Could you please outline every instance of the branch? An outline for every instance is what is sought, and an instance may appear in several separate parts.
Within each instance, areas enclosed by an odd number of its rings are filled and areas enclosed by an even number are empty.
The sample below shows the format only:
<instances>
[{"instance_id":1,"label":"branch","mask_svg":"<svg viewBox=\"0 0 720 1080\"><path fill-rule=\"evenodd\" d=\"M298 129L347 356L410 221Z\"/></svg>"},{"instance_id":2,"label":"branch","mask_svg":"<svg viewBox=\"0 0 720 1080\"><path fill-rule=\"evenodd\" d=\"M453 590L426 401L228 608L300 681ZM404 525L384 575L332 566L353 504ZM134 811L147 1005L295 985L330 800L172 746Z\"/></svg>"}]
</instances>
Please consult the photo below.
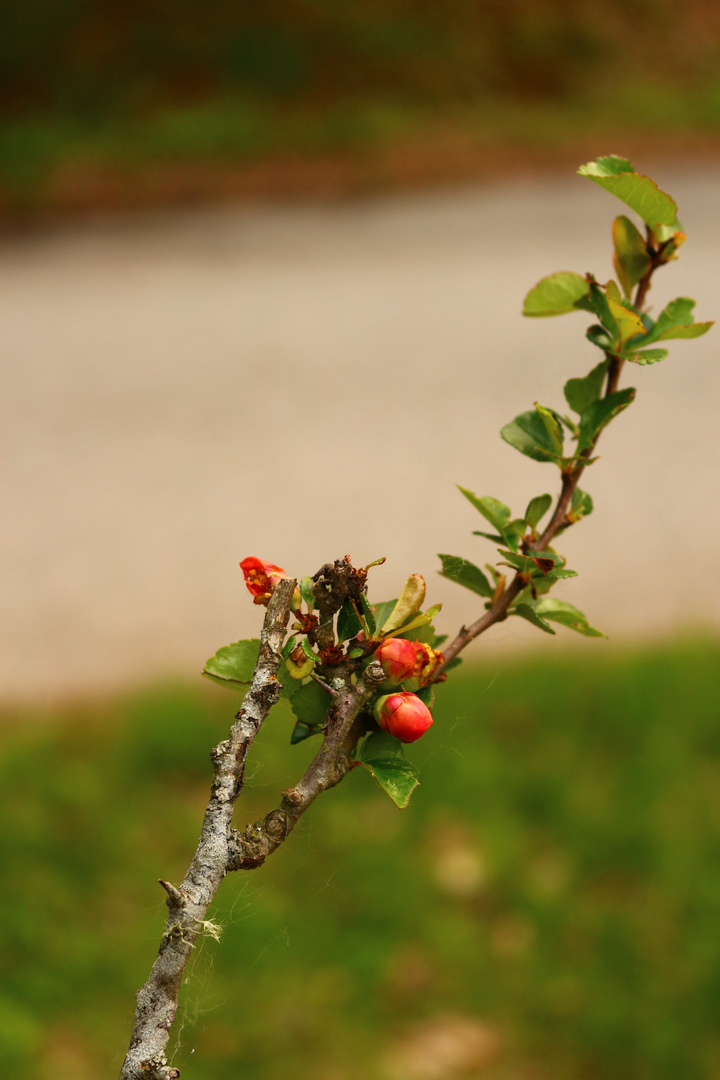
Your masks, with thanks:
<instances>
[{"instance_id":1,"label":"branch","mask_svg":"<svg viewBox=\"0 0 720 1080\"><path fill-rule=\"evenodd\" d=\"M237 715L228 739L221 742L211 751L214 773L211 794L194 858L179 888L161 880L161 884L167 893L168 917L158 953L147 982L138 992L134 1024L130 1045L119 1080L176 1080L180 1071L167 1065L166 1050L171 1027L175 1017L182 976L196 939L205 927L207 911L228 868L232 817L235 802L243 787L246 758L255 736L281 693L277 676L295 582L290 578L279 582L269 601L262 630L259 657L249 690Z\"/></svg>"},{"instance_id":2,"label":"branch","mask_svg":"<svg viewBox=\"0 0 720 1080\"><path fill-rule=\"evenodd\" d=\"M511 582L485 613L469 627L463 626L449 646L444 651L444 664L437 670L436 680L450 661L473 641L493 625L506 619L511 605L523 590L528 582L521 573L517 572ZM561 490L549 523L540 537L525 546L526 551L544 551L559 532L574 523L567 516L574 492L587 465L594 452L601 432L599 432L590 447L583 451L580 461L573 471L563 474ZM651 233L648 227L648 252L651 261L647 272L638 284L634 301L635 308L641 309L650 287L653 274L658 267L665 264L664 253L665 243L656 250L651 245ZM618 389L620 375L625 362L620 356L610 355L610 359L604 396L608 397Z\"/></svg>"}]
</instances>

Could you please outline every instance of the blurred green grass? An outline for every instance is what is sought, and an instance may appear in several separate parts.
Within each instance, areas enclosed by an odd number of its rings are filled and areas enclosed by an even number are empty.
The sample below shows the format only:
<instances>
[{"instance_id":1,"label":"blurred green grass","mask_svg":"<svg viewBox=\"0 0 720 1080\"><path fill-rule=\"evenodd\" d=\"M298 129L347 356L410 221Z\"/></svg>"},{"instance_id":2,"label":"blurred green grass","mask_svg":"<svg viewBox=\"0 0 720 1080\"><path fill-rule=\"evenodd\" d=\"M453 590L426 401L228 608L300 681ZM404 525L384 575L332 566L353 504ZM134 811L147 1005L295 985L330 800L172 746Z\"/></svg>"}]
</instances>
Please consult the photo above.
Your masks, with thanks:
<instances>
[{"instance_id":1,"label":"blurred green grass","mask_svg":"<svg viewBox=\"0 0 720 1080\"><path fill-rule=\"evenodd\" d=\"M660 648L541 656L461 669L438 694L435 727L411 752L423 778L408 810L399 812L361 769L315 805L286 845L263 869L227 879L211 917L223 926L222 941L202 940L186 975L175 1064L195 1080L272 1079L298 1072L329 1078L383 1077L387 1055L404 1032L406 1043L438 1016L477 1019L498 1032L503 1048L498 1064L470 1072L498 1080L529 1075L556 1080L713 1080L720 1069L720 728L718 681L720 641L701 640ZM2 733L0 1073L21 1080L86 1080L117 1071L128 1036L136 991L152 961L165 916L158 876L179 880L192 853L210 779L208 748L225 734L236 701L219 688L164 687L116 701L7 717ZM238 824L266 812L303 766L313 745L288 746L291 717L278 711L256 743Z\"/></svg>"}]
</instances>

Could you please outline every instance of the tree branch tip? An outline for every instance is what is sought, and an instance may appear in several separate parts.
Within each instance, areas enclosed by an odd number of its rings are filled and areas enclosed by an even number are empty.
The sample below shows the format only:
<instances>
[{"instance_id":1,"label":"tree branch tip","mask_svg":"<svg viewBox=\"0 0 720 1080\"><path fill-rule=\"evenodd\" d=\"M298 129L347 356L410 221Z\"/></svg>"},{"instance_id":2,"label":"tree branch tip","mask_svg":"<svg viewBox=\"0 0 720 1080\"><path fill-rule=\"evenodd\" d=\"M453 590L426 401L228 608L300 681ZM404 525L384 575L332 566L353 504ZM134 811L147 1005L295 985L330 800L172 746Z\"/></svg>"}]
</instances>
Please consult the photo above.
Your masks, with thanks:
<instances>
[{"instance_id":1,"label":"tree branch tip","mask_svg":"<svg viewBox=\"0 0 720 1080\"><path fill-rule=\"evenodd\" d=\"M183 894L171 883L162 879L158 879L158 882L168 895L168 904L171 900L175 904L182 906L184 903Z\"/></svg>"}]
</instances>

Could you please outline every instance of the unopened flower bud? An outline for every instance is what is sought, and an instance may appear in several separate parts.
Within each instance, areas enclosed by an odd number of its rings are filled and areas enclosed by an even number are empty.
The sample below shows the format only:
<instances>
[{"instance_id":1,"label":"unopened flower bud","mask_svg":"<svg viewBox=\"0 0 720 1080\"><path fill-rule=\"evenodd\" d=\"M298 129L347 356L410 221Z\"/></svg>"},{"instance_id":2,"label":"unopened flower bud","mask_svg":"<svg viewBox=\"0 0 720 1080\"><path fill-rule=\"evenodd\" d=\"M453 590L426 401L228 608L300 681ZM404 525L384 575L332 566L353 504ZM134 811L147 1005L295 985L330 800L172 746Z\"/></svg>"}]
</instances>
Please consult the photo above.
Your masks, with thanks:
<instances>
[{"instance_id":1,"label":"unopened flower bud","mask_svg":"<svg viewBox=\"0 0 720 1080\"><path fill-rule=\"evenodd\" d=\"M427 707L415 694L407 692L399 692L383 696L377 700L374 710L375 719L381 728L401 741L407 743L413 742L420 738L433 723L432 715Z\"/></svg>"},{"instance_id":2,"label":"unopened flower bud","mask_svg":"<svg viewBox=\"0 0 720 1080\"><path fill-rule=\"evenodd\" d=\"M403 638L384 638L374 655L374 659L380 662L388 679L398 685L413 675L417 660L415 643Z\"/></svg>"}]
</instances>

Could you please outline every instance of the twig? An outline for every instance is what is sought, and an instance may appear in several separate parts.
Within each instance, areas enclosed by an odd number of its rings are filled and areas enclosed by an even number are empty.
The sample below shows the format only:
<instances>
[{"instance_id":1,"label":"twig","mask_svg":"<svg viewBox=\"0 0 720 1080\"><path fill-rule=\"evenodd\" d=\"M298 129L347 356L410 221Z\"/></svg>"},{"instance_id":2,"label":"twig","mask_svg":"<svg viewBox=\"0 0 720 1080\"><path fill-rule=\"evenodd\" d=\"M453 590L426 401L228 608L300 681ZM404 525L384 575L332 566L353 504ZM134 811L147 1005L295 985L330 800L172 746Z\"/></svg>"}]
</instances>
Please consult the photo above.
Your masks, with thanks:
<instances>
[{"instance_id":1,"label":"twig","mask_svg":"<svg viewBox=\"0 0 720 1080\"><path fill-rule=\"evenodd\" d=\"M528 583L523 575L518 571L505 590L492 604L485 614L469 627L463 626L454 639L444 650L444 664L436 673L436 680L448 664L473 641L493 625L506 619L511 605ZM591 446L582 452L580 461L574 470L563 475L561 490L549 523L539 538L525 546L527 551L544 551L560 530L569 527L572 523L567 516L574 492L602 433L598 432ZM648 229L648 253L651 261L647 272L638 284L634 301L635 308L641 309L649 290L653 273L660 266L664 265L663 252L665 245L656 250L651 247L650 233ZM604 394L605 398L617 391L621 372L625 362L621 357L611 354Z\"/></svg>"}]
</instances>

